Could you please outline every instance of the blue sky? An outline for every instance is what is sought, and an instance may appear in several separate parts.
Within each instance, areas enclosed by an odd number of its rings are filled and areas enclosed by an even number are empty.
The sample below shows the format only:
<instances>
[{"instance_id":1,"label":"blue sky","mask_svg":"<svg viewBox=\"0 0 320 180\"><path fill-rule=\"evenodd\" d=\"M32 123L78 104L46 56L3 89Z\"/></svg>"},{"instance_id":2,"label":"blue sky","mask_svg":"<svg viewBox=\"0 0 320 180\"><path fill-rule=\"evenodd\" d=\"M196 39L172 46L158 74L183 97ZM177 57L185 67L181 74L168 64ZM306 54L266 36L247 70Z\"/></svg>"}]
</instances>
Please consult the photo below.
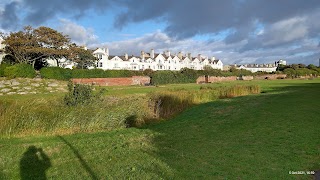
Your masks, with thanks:
<instances>
[{"instance_id":1,"label":"blue sky","mask_svg":"<svg viewBox=\"0 0 320 180\"><path fill-rule=\"evenodd\" d=\"M111 54L120 55L126 53L138 55L141 50L148 52L153 48L157 52L169 50L173 53L181 52L186 53L191 52L194 57L200 54L207 56L214 56L222 60L225 64L266 63L272 63L277 60L284 59L291 63L318 64L320 56L320 0L272 0L268 1L262 0L159 0L58 0L51 1L35 0L0 0L0 31L7 33L21 30L23 26L30 25L34 27L47 26L55 29L69 36L75 42L80 45L85 45L91 48L102 47L108 47Z\"/></svg>"}]
</instances>

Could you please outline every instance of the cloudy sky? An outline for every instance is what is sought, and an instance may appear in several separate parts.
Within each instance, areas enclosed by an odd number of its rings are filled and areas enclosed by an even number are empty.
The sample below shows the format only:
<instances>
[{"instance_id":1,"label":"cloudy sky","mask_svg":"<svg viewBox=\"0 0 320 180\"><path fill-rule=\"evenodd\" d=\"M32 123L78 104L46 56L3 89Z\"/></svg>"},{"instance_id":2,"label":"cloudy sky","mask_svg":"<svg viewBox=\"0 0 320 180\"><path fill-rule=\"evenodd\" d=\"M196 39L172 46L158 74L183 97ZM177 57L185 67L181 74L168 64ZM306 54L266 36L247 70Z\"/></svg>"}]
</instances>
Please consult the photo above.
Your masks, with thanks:
<instances>
[{"instance_id":1,"label":"cloudy sky","mask_svg":"<svg viewBox=\"0 0 320 180\"><path fill-rule=\"evenodd\" d=\"M276 60L284 59L291 63L318 64L320 56L320 0L54 0L50 1L40 0L0 0L0 31L7 33L13 31L21 30L23 26L30 25L34 27L47 26L55 29L69 36L75 42L80 45L85 45L92 48L99 47L109 47L110 54L121 55L127 52L138 56L141 50L148 52L152 48L159 53L169 49L173 54L181 51L185 53L191 52L195 57L198 53L207 56L214 56L222 60L225 64L264 63L272 63Z\"/></svg>"}]
</instances>

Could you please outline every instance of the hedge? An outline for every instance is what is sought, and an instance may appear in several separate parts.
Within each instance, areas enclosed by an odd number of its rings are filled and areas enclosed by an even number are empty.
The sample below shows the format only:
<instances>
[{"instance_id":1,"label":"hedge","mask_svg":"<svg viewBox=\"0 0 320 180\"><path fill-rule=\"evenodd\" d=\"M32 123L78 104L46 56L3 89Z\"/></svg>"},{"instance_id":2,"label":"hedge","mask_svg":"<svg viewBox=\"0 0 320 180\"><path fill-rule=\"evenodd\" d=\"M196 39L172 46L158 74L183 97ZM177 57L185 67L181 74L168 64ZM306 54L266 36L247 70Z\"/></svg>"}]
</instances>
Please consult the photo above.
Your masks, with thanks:
<instances>
[{"instance_id":1,"label":"hedge","mask_svg":"<svg viewBox=\"0 0 320 180\"><path fill-rule=\"evenodd\" d=\"M130 77L138 75L140 76L144 75L143 72L139 71L119 70L110 70L94 69L88 70L90 69L75 69L71 70L58 67L45 67L40 70L40 73L42 78L53 79L64 80L68 80L72 78L101 78L122 77Z\"/></svg>"},{"instance_id":2,"label":"hedge","mask_svg":"<svg viewBox=\"0 0 320 180\"><path fill-rule=\"evenodd\" d=\"M65 80L69 80L72 76L72 71L70 69L66 69L58 67L45 67L40 69L40 73L42 78L50 79Z\"/></svg>"},{"instance_id":3,"label":"hedge","mask_svg":"<svg viewBox=\"0 0 320 180\"><path fill-rule=\"evenodd\" d=\"M12 65L6 63L2 63L1 65L0 63L0 77L4 77L5 75L4 74L4 70L8 67Z\"/></svg>"},{"instance_id":4,"label":"hedge","mask_svg":"<svg viewBox=\"0 0 320 180\"><path fill-rule=\"evenodd\" d=\"M32 66L28 64L14 64L16 65L6 67L4 70L4 75L5 77L14 78L18 77L29 78L34 78L36 76L36 72Z\"/></svg>"}]
</instances>

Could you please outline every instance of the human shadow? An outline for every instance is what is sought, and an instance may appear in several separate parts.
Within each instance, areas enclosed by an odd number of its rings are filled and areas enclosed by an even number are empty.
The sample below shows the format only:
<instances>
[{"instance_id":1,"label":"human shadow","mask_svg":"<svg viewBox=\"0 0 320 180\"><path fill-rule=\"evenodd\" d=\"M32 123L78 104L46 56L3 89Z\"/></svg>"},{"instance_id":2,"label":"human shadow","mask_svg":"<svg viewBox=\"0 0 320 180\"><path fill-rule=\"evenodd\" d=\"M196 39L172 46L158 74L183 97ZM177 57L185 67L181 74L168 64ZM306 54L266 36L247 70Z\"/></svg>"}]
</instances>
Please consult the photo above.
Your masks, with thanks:
<instances>
[{"instance_id":1,"label":"human shadow","mask_svg":"<svg viewBox=\"0 0 320 180\"><path fill-rule=\"evenodd\" d=\"M46 175L46 171L52 166L49 158L44 152L42 148L37 148L34 146L29 146L27 150L24 153L20 161L20 175L22 180L26 180L35 179L43 180L47 179Z\"/></svg>"}]
</instances>

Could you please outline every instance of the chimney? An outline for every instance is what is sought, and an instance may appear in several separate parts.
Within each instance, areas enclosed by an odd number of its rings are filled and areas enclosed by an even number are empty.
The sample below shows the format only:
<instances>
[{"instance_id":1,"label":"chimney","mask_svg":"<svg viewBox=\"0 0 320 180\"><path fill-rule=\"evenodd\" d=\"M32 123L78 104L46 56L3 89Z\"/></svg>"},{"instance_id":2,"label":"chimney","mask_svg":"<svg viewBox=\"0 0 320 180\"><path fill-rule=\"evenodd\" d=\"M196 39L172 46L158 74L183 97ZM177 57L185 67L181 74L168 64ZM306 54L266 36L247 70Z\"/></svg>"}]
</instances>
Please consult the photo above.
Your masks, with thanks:
<instances>
[{"instance_id":1,"label":"chimney","mask_svg":"<svg viewBox=\"0 0 320 180\"><path fill-rule=\"evenodd\" d=\"M154 55L155 57L154 50L155 49L151 49L150 57L153 59L155 58Z\"/></svg>"},{"instance_id":2,"label":"chimney","mask_svg":"<svg viewBox=\"0 0 320 180\"><path fill-rule=\"evenodd\" d=\"M191 53L188 53L188 57L191 61L192 59Z\"/></svg>"},{"instance_id":3,"label":"chimney","mask_svg":"<svg viewBox=\"0 0 320 180\"><path fill-rule=\"evenodd\" d=\"M182 53L180 51L178 54L178 58L181 59L182 59Z\"/></svg>"},{"instance_id":4,"label":"chimney","mask_svg":"<svg viewBox=\"0 0 320 180\"><path fill-rule=\"evenodd\" d=\"M217 60L216 59L213 55L211 59L213 62L213 60Z\"/></svg>"},{"instance_id":5,"label":"chimney","mask_svg":"<svg viewBox=\"0 0 320 180\"><path fill-rule=\"evenodd\" d=\"M198 54L198 58L201 63L202 59L201 54Z\"/></svg>"},{"instance_id":6,"label":"chimney","mask_svg":"<svg viewBox=\"0 0 320 180\"><path fill-rule=\"evenodd\" d=\"M128 60L128 54L126 52L125 55L124 55L126 60Z\"/></svg>"},{"instance_id":7,"label":"chimney","mask_svg":"<svg viewBox=\"0 0 320 180\"><path fill-rule=\"evenodd\" d=\"M141 59L144 60L145 59L145 55L144 51L141 51Z\"/></svg>"},{"instance_id":8,"label":"chimney","mask_svg":"<svg viewBox=\"0 0 320 180\"><path fill-rule=\"evenodd\" d=\"M167 51L167 56L170 57L171 55L171 53L168 49Z\"/></svg>"},{"instance_id":9,"label":"chimney","mask_svg":"<svg viewBox=\"0 0 320 180\"><path fill-rule=\"evenodd\" d=\"M108 48L104 49L104 50L106 54L106 56L109 56L109 49Z\"/></svg>"}]
</instances>

